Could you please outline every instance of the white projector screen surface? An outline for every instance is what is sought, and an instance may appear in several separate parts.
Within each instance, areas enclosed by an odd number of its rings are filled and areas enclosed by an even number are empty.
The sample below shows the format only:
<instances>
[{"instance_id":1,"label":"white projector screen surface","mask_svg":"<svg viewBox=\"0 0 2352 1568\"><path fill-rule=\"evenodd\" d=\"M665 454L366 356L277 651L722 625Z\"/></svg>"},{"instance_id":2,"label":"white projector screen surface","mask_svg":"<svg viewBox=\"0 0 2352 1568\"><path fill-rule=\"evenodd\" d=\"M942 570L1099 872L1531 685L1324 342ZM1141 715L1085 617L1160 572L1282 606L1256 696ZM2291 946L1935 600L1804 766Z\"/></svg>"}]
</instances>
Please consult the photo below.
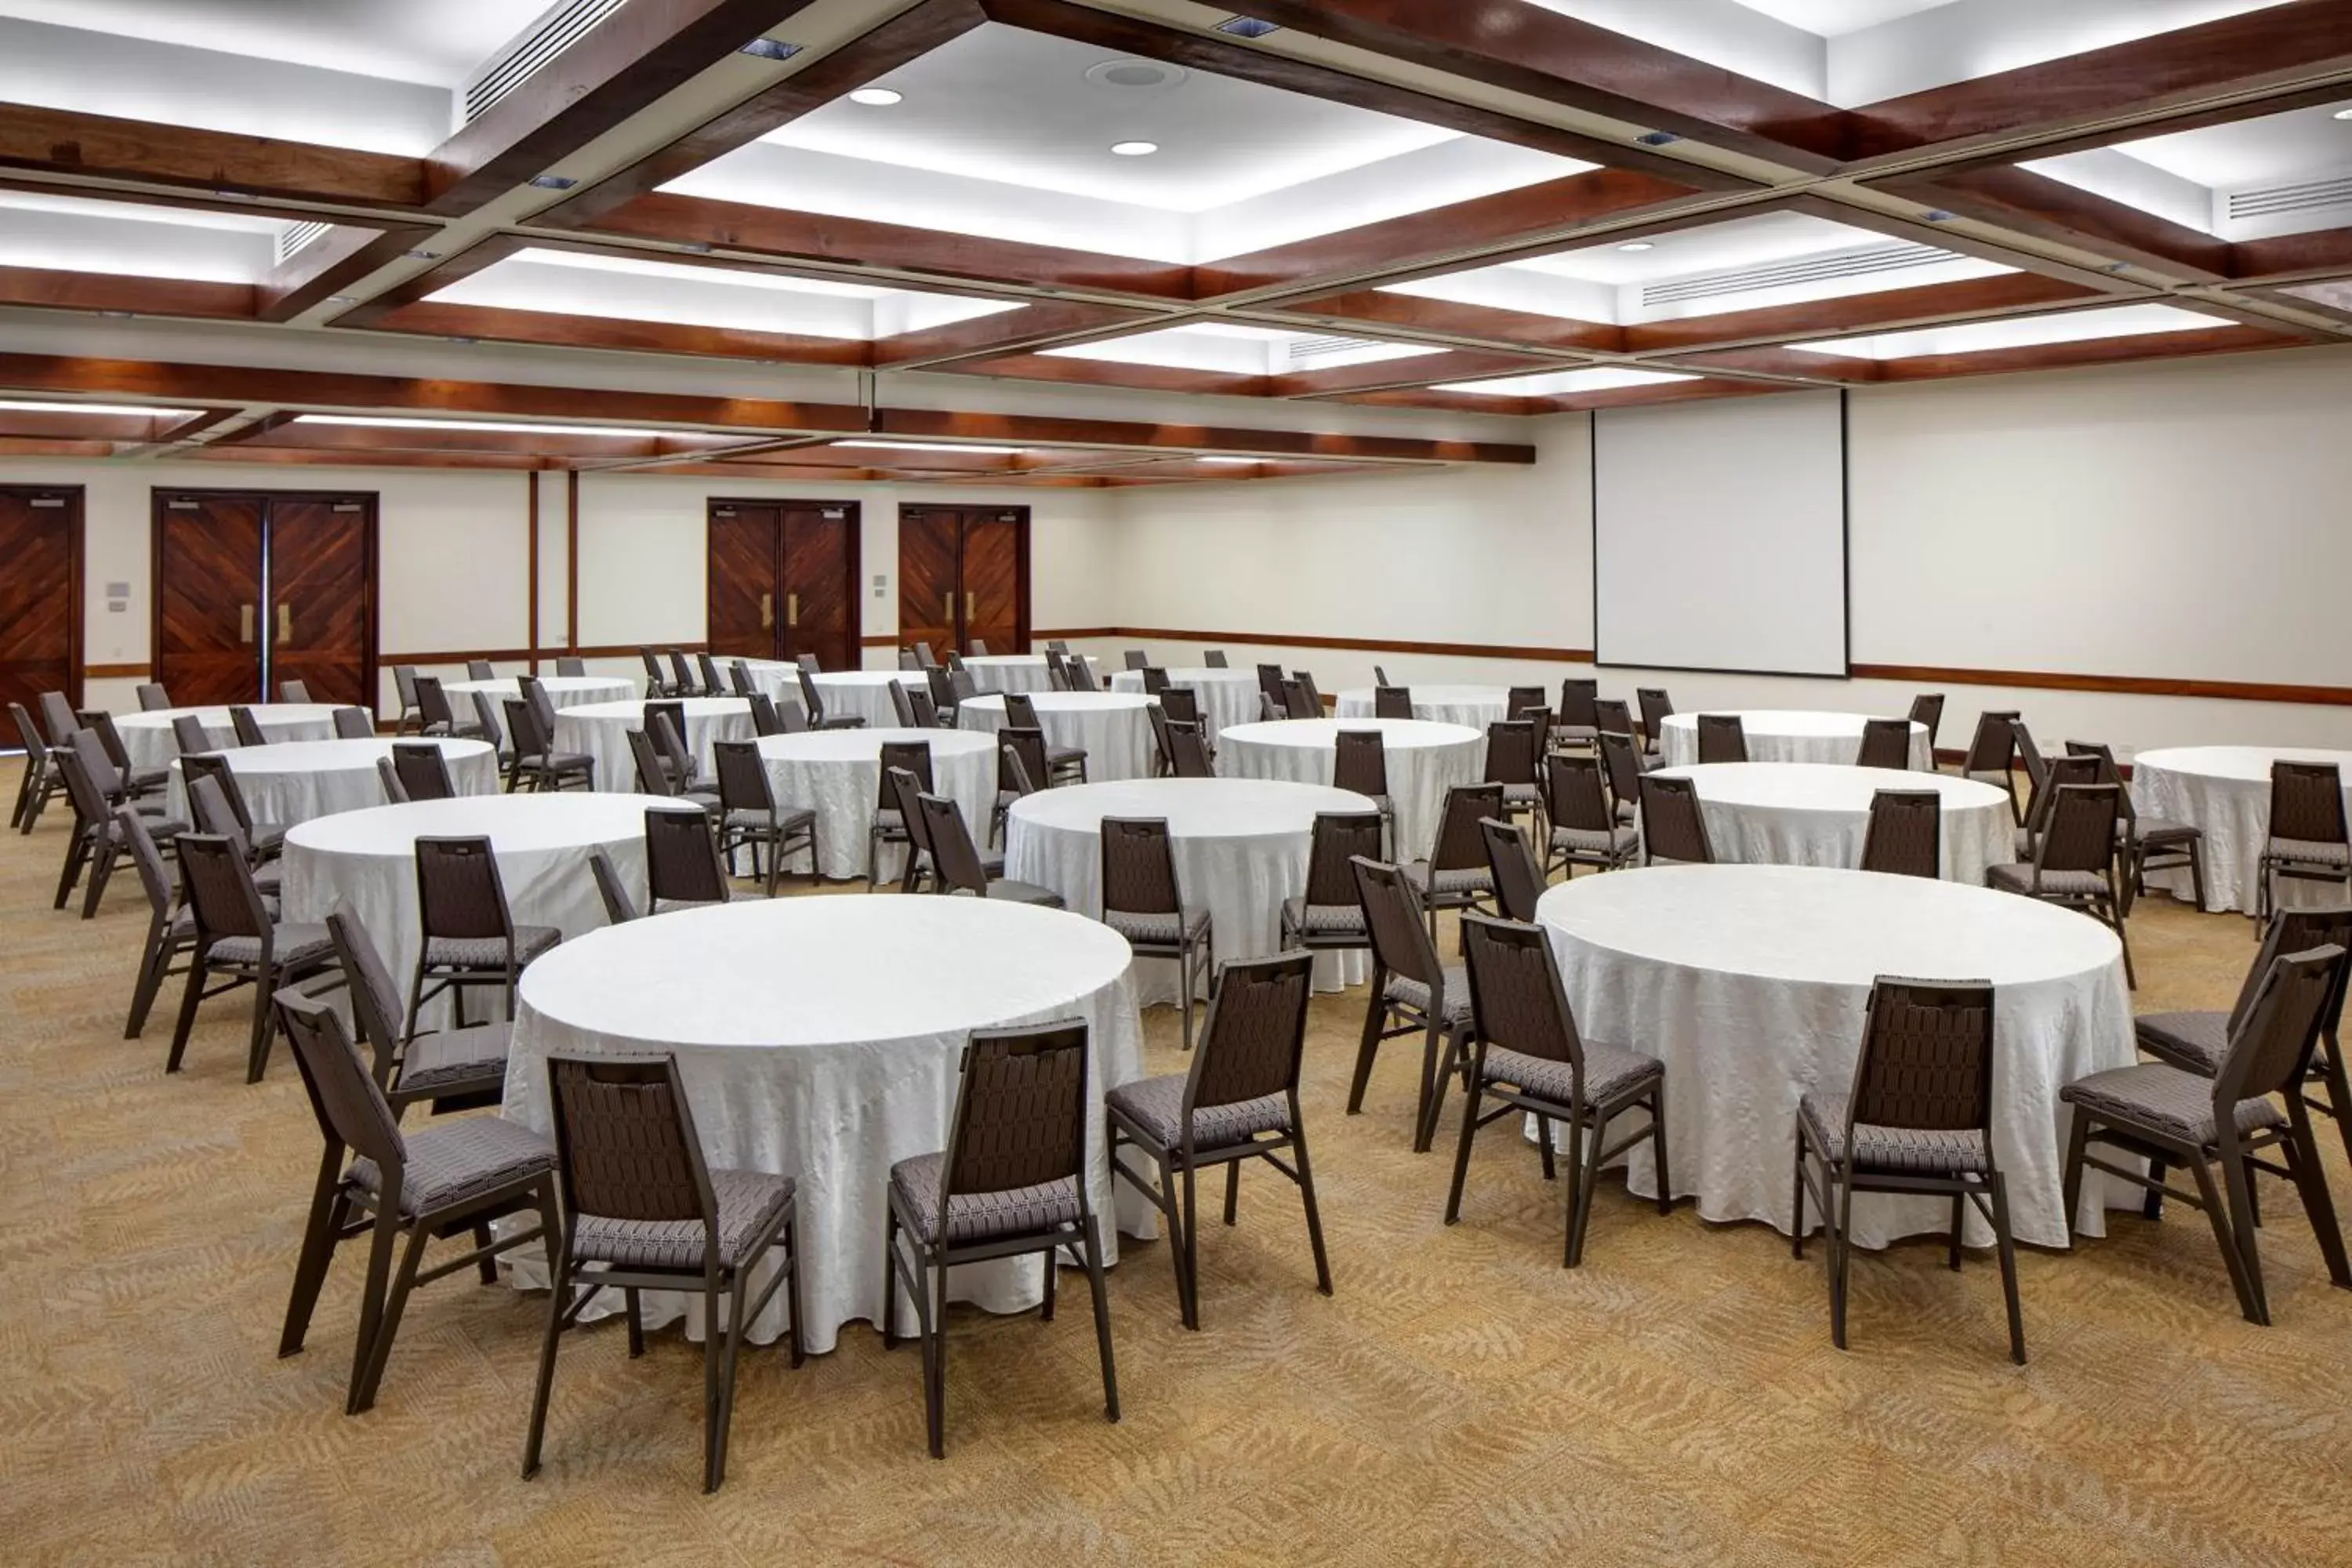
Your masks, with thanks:
<instances>
[{"instance_id":1,"label":"white projector screen surface","mask_svg":"<svg viewBox=\"0 0 2352 1568\"><path fill-rule=\"evenodd\" d=\"M1843 394L1828 393L1597 411L1594 425L1595 649L1601 665L1841 677L1848 673L1846 535Z\"/></svg>"}]
</instances>

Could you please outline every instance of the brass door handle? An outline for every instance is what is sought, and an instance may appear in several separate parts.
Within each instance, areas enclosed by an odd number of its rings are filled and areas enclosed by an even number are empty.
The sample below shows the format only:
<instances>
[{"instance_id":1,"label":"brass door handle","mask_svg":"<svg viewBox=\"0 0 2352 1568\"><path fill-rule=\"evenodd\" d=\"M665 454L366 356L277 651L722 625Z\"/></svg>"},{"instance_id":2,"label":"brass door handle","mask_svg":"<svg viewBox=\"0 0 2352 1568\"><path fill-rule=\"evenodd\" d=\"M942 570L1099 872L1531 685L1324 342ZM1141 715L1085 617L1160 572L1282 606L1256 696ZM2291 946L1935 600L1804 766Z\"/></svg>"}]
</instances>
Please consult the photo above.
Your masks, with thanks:
<instances>
[{"instance_id":1,"label":"brass door handle","mask_svg":"<svg viewBox=\"0 0 2352 1568\"><path fill-rule=\"evenodd\" d=\"M967 622L976 619L976 593L967 592L966 596L966 616Z\"/></svg>"},{"instance_id":2,"label":"brass door handle","mask_svg":"<svg viewBox=\"0 0 2352 1568\"><path fill-rule=\"evenodd\" d=\"M955 621L954 598L952 592L943 595L943 610L942 615L943 622L951 626Z\"/></svg>"},{"instance_id":3,"label":"brass door handle","mask_svg":"<svg viewBox=\"0 0 2352 1568\"><path fill-rule=\"evenodd\" d=\"M280 645L289 645L293 637L290 605L281 602L278 606L278 621L277 642Z\"/></svg>"},{"instance_id":4,"label":"brass door handle","mask_svg":"<svg viewBox=\"0 0 2352 1568\"><path fill-rule=\"evenodd\" d=\"M256 610L256 605L247 602L240 605L240 643L250 645L254 642Z\"/></svg>"},{"instance_id":5,"label":"brass door handle","mask_svg":"<svg viewBox=\"0 0 2352 1568\"><path fill-rule=\"evenodd\" d=\"M761 623L762 630L772 629L774 624L773 614L773 595L763 593L761 597Z\"/></svg>"},{"instance_id":6,"label":"brass door handle","mask_svg":"<svg viewBox=\"0 0 2352 1568\"><path fill-rule=\"evenodd\" d=\"M796 593L787 594L787 619L786 623L788 627L796 627L798 621L798 601Z\"/></svg>"}]
</instances>

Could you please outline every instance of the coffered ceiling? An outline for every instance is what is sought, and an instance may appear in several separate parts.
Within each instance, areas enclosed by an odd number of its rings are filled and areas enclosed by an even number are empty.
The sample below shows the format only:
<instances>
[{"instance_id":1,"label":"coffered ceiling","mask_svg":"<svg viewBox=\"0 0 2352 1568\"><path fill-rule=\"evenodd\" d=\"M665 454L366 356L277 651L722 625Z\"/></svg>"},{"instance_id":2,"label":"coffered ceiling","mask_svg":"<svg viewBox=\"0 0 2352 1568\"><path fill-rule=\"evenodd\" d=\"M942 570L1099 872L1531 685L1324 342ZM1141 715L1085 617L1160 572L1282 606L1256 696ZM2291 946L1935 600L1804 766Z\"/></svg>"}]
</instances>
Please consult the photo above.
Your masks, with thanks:
<instances>
[{"instance_id":1,"label":"coffered ceiling","mask_svg":"<svg viewBox=\"0 0 2352 1568\"><path fill-rule=\"evenodd\" d=\"M1262 479L1398 463L1529 460L1522 419L1565 410L2296 346L2352 335L2352 0L1245 0L1244 11L1180 0L507 0L502 1L0 0L0 447L288 463L367 461L1097 486ZM72 311L136 321L140 354L58 353L42 325ZM441 345L450 379L417 380L403 345ZM493 350L530 356L522 377L471 373Z\"/></svg>"}]
</instances>

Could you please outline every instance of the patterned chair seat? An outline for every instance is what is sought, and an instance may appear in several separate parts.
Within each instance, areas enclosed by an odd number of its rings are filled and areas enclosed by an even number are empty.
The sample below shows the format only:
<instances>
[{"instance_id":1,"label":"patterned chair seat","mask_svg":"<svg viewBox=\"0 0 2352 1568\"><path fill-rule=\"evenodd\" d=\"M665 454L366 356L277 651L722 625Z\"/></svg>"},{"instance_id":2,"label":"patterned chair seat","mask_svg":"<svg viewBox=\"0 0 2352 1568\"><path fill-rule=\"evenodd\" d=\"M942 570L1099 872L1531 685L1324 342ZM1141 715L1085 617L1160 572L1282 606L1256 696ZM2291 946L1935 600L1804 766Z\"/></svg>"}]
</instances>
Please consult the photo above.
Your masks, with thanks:
<instances>
[{"instance_id":1,"label":"patterned chair seat","mask_svg":"<svg viewBox=\"0 0 2352 1568\"><path fill-rule=\"evenodd\" d=\"M1460 965L1446 965L1443 973L1445 1005L1443 1024L1467 1023L1472 1019L1472 1005L1466 968ZM1426 1017L1431 1006L1431 988L1423 982L1392 974L1386 984L1385 998L1415 1009Z\"/></svg>"},{"instance_id":2,"label":"patterned chair seat","mask_svg":"<svg viewBox=\"0 0 2352 1568\"><path fill-rule=\"evenodd\" d=\"M1369 942L1369 931L1360 904L1309 905L1302 895L1286 900L1281 909L1284 930L1310 937L1356 937Z\"/></svg>"},{"instance_id":3,"label":"patterned chair seat","mask_svg":"<svg viewBox=\"0 0 2352 1568\"><path fill-rule=\"evenodd\" d=\"M2212 1080L2159 1061L2108 1069L2063 1086L2060 1097L2111 1123L2143 1127L2194 1145L2210 1148L2217 1136ZM2249 1134L2284 1124L2285 1115L2273 1101L2265 1098L2240 1101L2233 1110L2238 1131Z\"/></svg>"},{"instance_id":4,"label":"patterned chair seat","mask_svg":"<svg viewBox=\"0 0 2352 1568\"><path fill-rule=\"evenodd\" d=\"M1516 1085L1534 1097L1567 1105L1574 1095L1574 1071L1570 1062L1536 1057L1504 1048L1489 1047L1482 1083ZM1612 1047L1584 1043L1586 1103L1608 1103L1663 1075L1664 1066L1658 1059Z\"/></svg>"},{"instance_id":5,"label":"patterned chair seat","mask_svg":"<svg viewBox=\"0 0 2352 1568\"><path fill-rule=\"evenodd\" d=\"M507 963L507 944L501 938L462 938L436 936L426 939L422 961L429 968L499 969ZM513 928L513 958L518 968L555 947L561 940L561 931L551 927L520 925Z\"/></svg>"},{"instance_id":6,"label":"patterned chair seat","mask_svg":"<svg viewBox=\"0 0 2352 1568\"><path fill-rule=\"evenodd\" d=\"M1864 1124L1855 1126L1853 1154L1855 1169L1927 1173L1986 1173L1991 1166L1983 1134L1976 1130L1920 1130ZM1813 1147L1833 1166L1847 1159L1846 1129L1849 1098L1844 1094L1806 1094L1801 1099L1800 1114Z\"/></svg>"},{"instance_id":7,"label":"patterned chair seat","mask_svg":"<svg viewBox=\"0 0 2352 1568\"><path fill-rule=\"evenodd\" d=\"M417 1036L406 1047L397 1087L404 1094L502 1076L509 1049L511 1025L503 1022L473 1026Z\"/></svg>"},{"instance_id":8,"label":"patterned chair seat","mask_svg":"<svg viewBox=\"0 0 2352 1568\"><path fill-rule=\"evenodd\" d=\"M2137 1040L2142 1048L2185 1070L2209 1077L2216 1076L2228 1049L2228 1015L2216 1011L2144 1015L2134 1020Z\"/></svg>"},{"instance_id":9,"label":"patterned chair seat","mask_svg":"<svg viewBox=\"0 0 2352 1568\"><path fill-rule=\"evenodd\" d=\"M2200 839L2203 837L2201 828L2190 825L2159 817L2139 816L2133 823L2133 831L2142 844L2173 843Z\"/></svg>"},{"instance_id":10,"label":"patterned chair seat","mask_svg":"<svg viewBox=\"0 0 2352 1568\"><path fill-rule=\"evenodd\" d=\"M1629 826L1606 829L1554 828L1550 836L1550 847L1581 854L1605 854L1613 857L1630 856L1638 846L1638 832Z\"/></svg>"},{"instance_id":11,"label":"patterned chair seat","mask_svg":"<svg viewBox=\"0 0 2352 1568\"><path fill-rule=\"evenodd\" d=\"M1507 805L1532 805L1541 803L1541 792L1538 786L1532 783L1512 783L1503 784L1503 797Z\"/></svg>"},{"instance_id":12,"label":"patterned chair seat","mask_svg":"<svg viewBox=\"0 0 2352 1568\"><path fill-rule=\"evenodd\" d=\"M554 1163L554 1147L538 1133L500 1117L489 1116L450 1121L406 1134L406 1166L398 1202L399 1213L407 1216L449 1208L523 1179L550 1173ZM353 1188L373 1197L379 1193L382 1177L375 1162L363 1156L354 1160L344 1178Z\"/></svg>"},{"instance_id":13,"label":"patterned chair seat","mask_svg":"<svg viewBox=\"0 0 2352 1568\"><path fill-rule=\"evenodd\" d=\"M811 809L779 809L773 813L755 807L740 807L727 812L724 820L727 826L766 830L772 825L787 834L814 825L814 812Z\"/></svg>"},{"instance_id":14,"label":"patterned chair seat","mask_svg":"<svg viewBox=\"0 0 2352 1568\"><path fill-rule=\"evenodd\" d=\"M1177 912L1145 913L1119 910L1106 910L1102 921L1132 942L1174 946L1184 941L1196 940L1209 928L1211 912L1203 909Z\"/></svg>"},{"instance_id":15,"label":"patterned chair seat","mask_svg":"<svg viewBox=\"0 0 2352 1568\"><path fill-rule=\"evenodd\" d=\"M575 1258L620 1268L699 1271L704 1262L706 1230L701 1220L629 1220L583 1215L579 1219L574 1251ZM721 1268L734 1268L747 1261L751 1248L794 1194L796 1184L793 1177L746 1170L713 1169L709 1172L715 1204L719 1261Z\"/></svg>"},{"instance_id":16,"label":"patterned chair seat","mask_svg":"<svg viewBox=\"0 0 2352 1568\"><path fill-rule=\"evenodd\" d=\"M1426 894L1458 895L1493 891L1493 881L1490 868L1484 867L1460 868L1433 872L1426 861L1417 861L1406 865L1403 874Z\"/></svg>"},{"instance_id":17,"label":"patterned chair seat","mask_svg":"<svg viewBox=\"0 0 2352 1568\"><path fill-rule=\"evenodd\" d=\"M2029 865L2005 864L1987 868L1987 886L2023 895L2063 898L2104 898L2108 890L2106 880L2100 873L2087 870L2042 871L2037 889L2034 868Z\"/></svg>"},{"instance_id":18,"label":"patterned chair seat","mask_svg":"<svg viewBox=\"0 0 2352 1568\"><path fill-rule=\"evenodd\" d=\"M1181 1142L1181 1103L1187 1075L1179 1073L1133 1082L1113 1089L1106 1098L1109 1106L1163 1148L1175 1148ZM1269 1094L1254 1100L1211 1107L1195 1107L1192 1127L1196 1149L1217 1149L1244 1142L1258 1132L1287 1131L1289 1123L1287 1099L1283 1094Z\"/></svg>"},{"instance_id":19,"label":"patterned chair seat","mask_svg":"<svg viewBox=\"0 0 2352 1568\"><path fill-rule=\"evenodd\" d=\"M950 1201L947 1240L951 1244L973 1242L1045 1230L1055 1226L1075 1223L1079 1215L1076 1178L1066 1178L1031 1186L993 1192L958 1194ZM936 1243L945 1153L934 1152L900 1161L892 1167L890 1178L919 1240Z\"/></svg>"},{"instance_id":20,"label":"patterned chair seat","mask_svg":"<svg viewBox=\"0 0 2352 1568\"><path fill-rule=\"evenodd\" d=\"M2352 867L2352 847L2347 844L2273 837L2267 843L2266 853L2269 858L2340 868Z\"/></svg>"},{"instance_id":21,"label":"patterned chair seat","mask_svg":"<svg viewBox=\"0 0 2352 1568\"><path fill-rule=\"evenodd\" d=\"M324 924L279 924L275 927L273 936L273 962L279 969L331 959L334 952ZM260 938L252 936L228 936L215 942L210 950L211 963L256 965L260 962Z\"/></svg>"},{"instance_id":22,"label":"patterned chair seat","mask_svg":"<svg viewBox=\"0 0 2352 1568\"><path fill-rule=\"evenodd\" d=\"M1058 892L1042 886L991 875L985 896L992 900L1058 909L1064 907L1064 900ZM1001 858L994 863L1001 868Z\"/></svg>"}]
</instances>

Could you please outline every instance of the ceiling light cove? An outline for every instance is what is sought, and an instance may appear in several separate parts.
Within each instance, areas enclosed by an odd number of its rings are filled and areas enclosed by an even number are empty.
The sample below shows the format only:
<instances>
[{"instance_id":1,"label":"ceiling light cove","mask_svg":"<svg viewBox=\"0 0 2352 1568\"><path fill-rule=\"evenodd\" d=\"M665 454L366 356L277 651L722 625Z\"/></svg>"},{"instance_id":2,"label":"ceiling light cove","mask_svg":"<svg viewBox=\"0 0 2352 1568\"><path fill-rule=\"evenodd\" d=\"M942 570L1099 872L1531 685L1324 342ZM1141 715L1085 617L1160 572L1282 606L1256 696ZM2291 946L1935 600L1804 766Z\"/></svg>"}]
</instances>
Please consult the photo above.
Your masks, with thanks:
<instances>
[{"instance_id":1,"label":"ceiling light cove","mask_svg":"<svg viewBox=\"0 0 2352 1568\"><path fill-rule=\"evenodd\" d=\"M1352 365L1412 358L1447 351L1436 347L1297 332L1223 323L1202 323L1144 332L1098 342L1068 345L1040 351L1046 355L1240 376L1269 376L1307 374Z\"/></svg>"},{"instance_id":2,"label":"ceiling light cove","mask_svg":"<svg viewBox=\"0 0 2352 1568\"><path fill-rule=\"evenodd\" d=\"M854 90L848 96L853 103L872 107L889 107L902 102L904 95L897 90L879 87L867 87Z\"/></svg>"},{"instance_id":3,"label":"ceiling light cove","mask_svg":"<svg viewBox=\"0 0 2352 1568\"><path fill-rule=\"evenodd\" d=\"M934 453L953 453L971 455L1016 456L1025 449L1015 447L883 439L854 439L828 443L832 447Z\"/></svg>"},{"instance_id":4,"label":"ceiling light cove","mask_svg":"<svg viewBox=\"0 0 2352 1568\"><path fill-rule=\"evenodd\" d=\"M1798 352L1824 356L1886 360L1968 353L2183 331L2217 330L2230 324L2221 319L2167 305L2145 304L2074 311L2042 317L1990 321L1876 335L1788 345Z\"/></svg>"},{"instance_id":5,"label":"ceiling light cove","mask_svg":"<svg viewBox=\"0 0 2352 1568\"><path fill-rule=\"evenodd\" d=\"M178 418L195 413L194 409L141 405L109 405L88 403L0 400L0 413L73 414L122 417Z\"/></svg>"},{"instance_id":6,"label":"ceiling light cove","mask_svg":"<svg viewBox=\"0 0 2352 1568\"><path fill-rule=\"evenodd\" d=\"M698 434L692 431L518 422L436 419L388 416L305 414L298 416L295 423L317 426L369 427L436 431L501 433L554 436L654 439Z\"/></svg>"},{"instance_id":7,"label":"ceiling light cove","mask_svg":"<svg viewBox=\"0 0 2352 1568\"><path fill-rule=\"evenodd\" d=\"M1496 397L1558 397L1670 384L1697 379L1686 374L1615 367L1598 367L1594 369L1550 373L1438 384L1433 390Z\"/></svg>"}]
</instances>

